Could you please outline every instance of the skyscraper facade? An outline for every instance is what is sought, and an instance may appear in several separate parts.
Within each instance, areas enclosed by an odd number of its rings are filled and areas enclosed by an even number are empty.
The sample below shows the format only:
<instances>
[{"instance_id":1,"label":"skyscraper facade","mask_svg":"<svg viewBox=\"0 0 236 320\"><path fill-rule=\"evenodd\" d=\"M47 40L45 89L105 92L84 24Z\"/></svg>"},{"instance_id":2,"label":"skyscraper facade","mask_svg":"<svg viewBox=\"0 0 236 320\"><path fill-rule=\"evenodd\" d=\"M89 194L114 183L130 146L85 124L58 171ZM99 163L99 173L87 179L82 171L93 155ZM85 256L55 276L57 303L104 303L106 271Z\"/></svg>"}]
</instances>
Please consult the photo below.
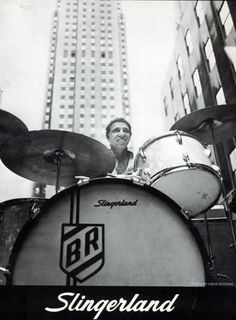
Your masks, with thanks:
<instances>
[{"instance_id":1,"label":"skyscraper facade","mask_svg":"<svg viewBox=\"0 0 236 320\"><path fill-rule=\"evenodd\" d=\"M235 47L236 35L236 5L234 1L177 1L176 4L178 21L176 32L176 42L173 55L162 91L163 108L164 120L167 131L179 119L190 113L206 107L212 106L228 104L235 105L236 101L236 74L235 69L225 50L226 47ZM223 143L218 143L217 146L221 171L227 191L231 190L233 181L230 172L233 171L234 180L236 175L236 167L234 143L230 140ZM231 164L227 162L229 157L231 161Z\"/></svg>"},{"instance_id":2,"label":"skyscraper facade","mask_svg":"<svg viewBox=\"0 0 236 320\"><path fill-rule=\"evenodd\" d=\"M129 100L125 21L122 11L120 1L108 0L57 0L56 7L53 18L48 83L44 121L43 129L57 129L81 133L105 143L105 127L110 120L116 116L125 116L128 120L130 116L130 104Z\"/></svg>"}]
</instances>

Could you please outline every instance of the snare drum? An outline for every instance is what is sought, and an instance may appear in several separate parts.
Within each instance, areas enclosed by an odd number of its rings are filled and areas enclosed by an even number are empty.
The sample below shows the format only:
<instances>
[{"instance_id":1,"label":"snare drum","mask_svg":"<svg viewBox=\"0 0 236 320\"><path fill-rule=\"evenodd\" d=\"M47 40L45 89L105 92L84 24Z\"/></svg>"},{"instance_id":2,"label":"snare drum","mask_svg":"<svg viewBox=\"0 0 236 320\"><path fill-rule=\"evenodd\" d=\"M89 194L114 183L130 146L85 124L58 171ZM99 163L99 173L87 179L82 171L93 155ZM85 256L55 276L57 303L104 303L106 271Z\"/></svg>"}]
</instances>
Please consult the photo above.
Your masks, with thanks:
<instances>
[{"instance_id":1,"label":"snare drum","mask_svg":"<svg viewBox=\"0 0 236 320\"><path fill-rule=\"evenodd\" d=\"M134 168L138 173L148 184L164 193L174 200L190 218L194 217L198 214L208 210L216 203L220 196L221 192L221 179L219 174L214 168L209 156L210 152L198 139L184 132L175 131L171 131L164 135L148 140L140 149L135 159Z\"/></svg>"},{"instance_id":2,"label":"snare drum","mask_svg":"<svg viewBox=\"0 0 236 320\"><path fill-rule=\"evenodd\" d=\"M28 220L33 216L39 213L41 206L45 203L46 199L36 198L23 198L21 199L14 199L6 201L0 204L0 267L6 267L8 263L11 252L16 239L20 231ZM1 276L0 280L0 284L4 284L6 278Z\"/></svg>"},{"instance_id":3,"label":"snare drum","mask_svg":"<svg viewBox=\"0 0 236 320\"><path fill-rule=\"evenodd\" d=\"M175 203L162 193L146 185L142 186L129 180L114 178L102 178L71 187L59 193L50 199L39 216L25 228L17 240L10 261L12 275L7 284L20 285L67 285L100 286L204 286L206 280L204 251L201 240L190 221L186 220Z\"/></svg>"}]
</instances>

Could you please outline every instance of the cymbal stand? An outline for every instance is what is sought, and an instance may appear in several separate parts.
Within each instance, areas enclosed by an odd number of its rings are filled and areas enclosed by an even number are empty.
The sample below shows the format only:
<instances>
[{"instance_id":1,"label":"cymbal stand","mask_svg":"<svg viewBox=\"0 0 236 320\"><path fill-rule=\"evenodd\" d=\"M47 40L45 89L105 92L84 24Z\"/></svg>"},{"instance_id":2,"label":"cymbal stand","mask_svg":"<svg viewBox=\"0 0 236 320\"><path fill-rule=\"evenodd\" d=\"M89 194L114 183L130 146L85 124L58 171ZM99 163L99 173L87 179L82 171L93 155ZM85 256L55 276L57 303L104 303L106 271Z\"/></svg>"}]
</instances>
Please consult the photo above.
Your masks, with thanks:
<instances>
[{"instance_id":1,"label":"cymbal stand","mask_svg":"<svg viewBox=\"0 0 236 320\"><path fill-rule=\"evenodd\" d=\"M231 245L230 243L230 248L232 248L236 253L236 235L235 228L233 222L231 209L230 209L227 196L226 197L226 192L225 187L223 182L222 185L222 193L225 200L223 203L224 208L227 219L230 225L231 232L232 236L233 243ZM211 133L213 144L213 146L216 146L216 142L214 133L214 129L213 124L214 120L213 119L209 119L205 121L209 128ZM219 164L219 159L218 154L216 149L215 155L217 164L218 166Z\"/></svg>"},{"instance_id":2,"label":"cymbal stand","mask_svg":"<svg viewBox=\"0 0 236 320\"><path fill-rule=\"evenodd\" d=\"M56 194L57 194L60 188L60 173L61 169L62 157L66 156L65 155L65 153L63 150L59 150L60 149L56 150L52 150L54 151L48 150L44 152L44 157L47 161L56 165L57 166L56 179L56 185L55 190Z\"/></svg>"},{"instance_id":3,"label":"cymbal stand","mask_svg":"<svg viewBox=\"0 0 236 320\"><path fill-rule=\"evenodd\" d=\"M208 250L208 256L210 272L212 279L212 280L216 279L215 268L215 258L213 252L212 243L210 234L209 227L207 219L207 215L208 214L204 213L204 222L206 231Z\"/></svg>"},{"instance_id":4,"label":"cymbal stand","mask_svg":"<svg viewBox=\"0 0 236 320\"><path fill-rule=\"evenodd\" d=\"M60 176L61 162L61 158L64 154L64 152L60 150L56 150L58 151L55 151L55 158L57 167L56 184L55 190L56 194L57 194L60 188Z\"/></svg>"}]
</instances>

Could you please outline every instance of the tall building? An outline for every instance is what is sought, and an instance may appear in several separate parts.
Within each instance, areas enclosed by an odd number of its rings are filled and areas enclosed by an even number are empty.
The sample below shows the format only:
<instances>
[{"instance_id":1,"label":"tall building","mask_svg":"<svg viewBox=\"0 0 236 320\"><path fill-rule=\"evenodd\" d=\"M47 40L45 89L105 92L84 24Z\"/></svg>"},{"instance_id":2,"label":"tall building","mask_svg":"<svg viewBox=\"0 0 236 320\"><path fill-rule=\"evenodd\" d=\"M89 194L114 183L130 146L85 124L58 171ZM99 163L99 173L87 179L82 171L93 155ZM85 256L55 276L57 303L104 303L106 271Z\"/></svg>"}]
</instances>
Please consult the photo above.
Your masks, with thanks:
<instances>
[{"instance_id":1,"label":"tall building","mask_svg":"<svg viewBox=\"0 0 236 320\"><path fill-rule=\"evenodd\" d=\"M234 67L224 48L230 46L235 46L236 40L236 33L235 29L236 21L236 3L232 1L176 1L177 15L176 44L173 55L162 91L164 121L166 125L166 130L169 130L174 123L179 119L192 112L209 106L227 104L236 104L236 75ZM236 167L232 139L226 143L217 143L217 150L220 160L220 165L227 191L232 188L232 177L230 173L232 169L235 173ZM226 164L229 156L231 160L231 166Z\"/></svg>"},{"instance_id":2,"label":"tall building","mask_svg":"<svg viewBox=\"0 0 236 320\"><path fill-rule=\"evenodd\" d=\"M130 111L129 90L126 45L126 33L124 16L122 12L120 0L56 0L56 8L53 17L48 79L43 129L56 129L75 132L91 137L103 143L107 142L105 135L105 128L111 119L120 115L130 121ZM45 196L45 187L40 184L35 184L34 191L34 196ZM55 191L46 191L48 195Z\"/></svg>"},{"instance_id":3,"label":"tall building","mask_svg":"<svg viewBox=\"0 0 236 320\"><path fill-rule=\"evenodd\" d=\"M104 129L108 122L115 116L125 116L128 120L130 116L130 105L129 98L125 23L120 1L108 0L57 0L56 9L54 14L51 43L47 96L43 129L58 129L80 133L94 138L104 143L105 139Z\"/></svg>"}]
</instances>

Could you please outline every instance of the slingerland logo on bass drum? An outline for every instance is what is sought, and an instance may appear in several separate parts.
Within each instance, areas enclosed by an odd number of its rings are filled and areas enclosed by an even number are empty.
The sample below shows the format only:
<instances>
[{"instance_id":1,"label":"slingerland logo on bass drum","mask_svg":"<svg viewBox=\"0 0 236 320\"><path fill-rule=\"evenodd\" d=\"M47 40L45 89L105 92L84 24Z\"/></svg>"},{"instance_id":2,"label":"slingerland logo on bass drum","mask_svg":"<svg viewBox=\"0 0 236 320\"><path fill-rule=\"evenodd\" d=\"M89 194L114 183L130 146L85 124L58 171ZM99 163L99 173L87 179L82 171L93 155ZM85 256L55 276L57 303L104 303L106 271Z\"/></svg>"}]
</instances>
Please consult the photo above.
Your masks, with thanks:
<instances>
[{"instance_id":1,"label":"slingerland logo on bass drum","mask_svg":"<svg viewBox=\"0 0 236 320\"><path fill-rule=\"evenodd\" d=\"M99 199L95 205L94 203L94 207L107 207L111 209L114 207L121 207L125 206L126 207L130 207L137 206L138 202L138 199L131 201L121 200L123 201L109 201L101 199L100 200Z\"/></svg>"},{"instance_id":2,"label":"slingerland logo on bass drum","mask_svg":"<svg viewBox=\"0 0 236 320\"><path fill-rule=\"evenodd\" d=\"M99 225L81 224L77 225L71 224L63 224L62 227L61 245L60 266L63 271L69 276L75 279L80 282L83 282L95 274L103 267L104 263L104 225Z\"/></svg>"}]
</instances>

